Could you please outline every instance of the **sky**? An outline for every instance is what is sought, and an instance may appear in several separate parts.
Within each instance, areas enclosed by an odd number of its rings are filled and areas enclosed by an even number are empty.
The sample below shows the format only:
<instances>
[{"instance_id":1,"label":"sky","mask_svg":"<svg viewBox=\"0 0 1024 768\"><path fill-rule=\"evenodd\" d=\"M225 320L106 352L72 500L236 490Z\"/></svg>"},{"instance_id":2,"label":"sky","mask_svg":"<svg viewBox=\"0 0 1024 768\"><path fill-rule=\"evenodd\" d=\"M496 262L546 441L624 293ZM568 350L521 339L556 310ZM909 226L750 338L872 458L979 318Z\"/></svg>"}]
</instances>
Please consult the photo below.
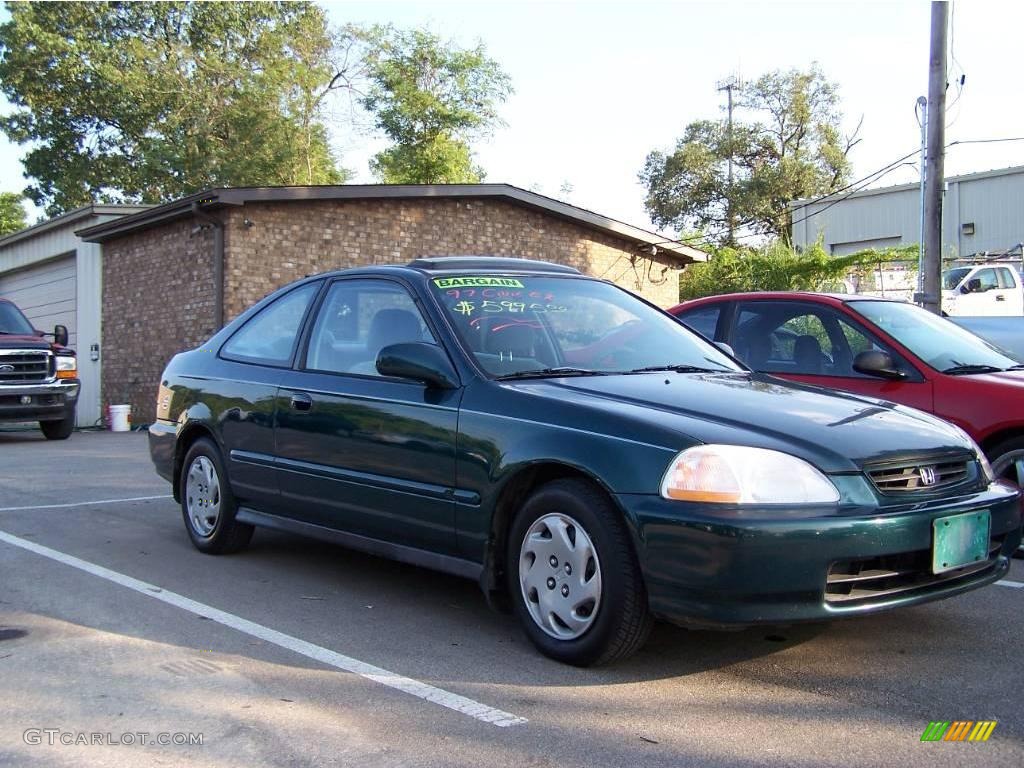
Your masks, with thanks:
<instances>
[{"instance_id":1,"label":"sky","mask_svg":"<svg viewBox=\"0 0 1024 768\"><path fill-rule=\"evenodd\" d=\"M333 23L393 23L402 27L423 26L465 47L481 42L510 75L516 93L500 109L505 126L473 147L489 182L504 182L535 190L637 226L654 229L643 207L644 190L637 177L650 150L670 151L688 122L723 115L725 94L716 91L717 82L733 74L750 80L773 69L805 68L815 61L839 87L846 128L851 131L863 116L862 142L851 151L854 180L865 176L920 146L920 130L915 113L916 98L927 93L930 3L926 2L649 2L542 2L538 1L378 2L323 2ZM964 88L950 87L946 142L1024 136L1024 99L1020 98L1019 30L1024 28L1024 3L961 1L952 5L950 81L966 75ZM1024 164L1023 142L953 146L946 157L946 175ZM365 132L342 128L333 133L342 164L355 173L354 182L373 183L367 161L386 144ZM19 191L25 186L20 161L23 149L0 138L0 191ZM903 167L879 180L875 186L918 181L916 167ZM573 190L566 195L560 191L567 182Z\"/></svg>"}]
</instances>

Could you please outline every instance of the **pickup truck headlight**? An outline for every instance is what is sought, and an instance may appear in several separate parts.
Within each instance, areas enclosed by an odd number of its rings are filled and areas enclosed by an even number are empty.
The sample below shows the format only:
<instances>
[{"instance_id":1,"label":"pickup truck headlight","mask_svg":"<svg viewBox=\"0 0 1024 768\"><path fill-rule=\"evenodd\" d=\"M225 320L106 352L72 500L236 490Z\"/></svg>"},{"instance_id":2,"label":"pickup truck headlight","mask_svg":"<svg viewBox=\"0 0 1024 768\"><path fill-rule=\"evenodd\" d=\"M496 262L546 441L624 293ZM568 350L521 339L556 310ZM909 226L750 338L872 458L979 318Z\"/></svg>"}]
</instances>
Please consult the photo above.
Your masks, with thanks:
<instances>
[{"instance_id":1,"label":"pickup truck headlight","mask_svg":"<svg viewBox=\"0 0 1024 768\"><path fill-rule=\"evenodd\" d=\"M77 377L77 365L76 356L58 355L56 358L56 379L68 379Z\"/></svg>"},{"instance_id":2,"label":"pickup truck headlight","mask_svg":"<svg viewBox=\"0 0 1024 768\"><path fill-rule=\"evenodd\" d=\"M702 445L683 450L669 465L661 484L661 494L665 499L724 504L830 504L840 501L839 491L825 475L805 461L785 453L766 449L733 445Z\"/></svg>"}]
</instances>

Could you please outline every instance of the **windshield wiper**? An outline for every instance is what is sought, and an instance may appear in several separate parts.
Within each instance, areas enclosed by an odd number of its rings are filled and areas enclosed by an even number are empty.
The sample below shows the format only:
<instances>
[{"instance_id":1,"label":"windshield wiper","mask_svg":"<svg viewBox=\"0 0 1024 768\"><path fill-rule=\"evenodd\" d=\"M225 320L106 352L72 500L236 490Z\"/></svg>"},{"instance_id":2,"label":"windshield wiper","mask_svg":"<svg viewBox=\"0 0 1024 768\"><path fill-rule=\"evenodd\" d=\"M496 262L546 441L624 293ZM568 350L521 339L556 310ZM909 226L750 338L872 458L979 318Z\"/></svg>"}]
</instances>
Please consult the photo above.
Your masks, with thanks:
<instances>
[{"instance_id":1,"label":"windshield wiper","mask_svg":"<svg viewBox=\"0 0 1024 768\"><path fill-rule=\"evenodd\" d=\"M1002 372L1004 369L995 366L984 364L962 364L942 370L942 373L953 375L980 373L987 373Z\"/></svg>"},{"instance_id":2,"label":"windshield wiper","mask_svg":"<svg viewBox=\"0 0 1024 768\"><path fill-rule=\"evenodd\" d=\"M586 369L571 367L551 367L534 370L529 370L506 374L494 378L499 381L529 378L538 378L571 376L592 376L607 375L607 372L598 370Z\"/></svg>"},{"instance_id":3,"label":"windshield wiper","mask_svg":"<svg viewBox=\"0 0 1024 768\"><path fill-rule=\"evenodd\" d=\"M667 371L681 373L706 373L729 372L729 369L723 368L710 368L691 365L679 364L681 365L666 365L650 366L633 369L622 372L629 374L634 374L650 372L665 372Z\"/></svg>"},{"instance_id":4,"label":"windshield wiper","mask_svg":"<svg viewBox=\"0 0 1024 768\"><path fill-rule=\"evenodd\" d=\"M1003 370L1009 371L1024 370L1024 364L1018 364L1009 367Z\"/></svg>"}]
</instances>

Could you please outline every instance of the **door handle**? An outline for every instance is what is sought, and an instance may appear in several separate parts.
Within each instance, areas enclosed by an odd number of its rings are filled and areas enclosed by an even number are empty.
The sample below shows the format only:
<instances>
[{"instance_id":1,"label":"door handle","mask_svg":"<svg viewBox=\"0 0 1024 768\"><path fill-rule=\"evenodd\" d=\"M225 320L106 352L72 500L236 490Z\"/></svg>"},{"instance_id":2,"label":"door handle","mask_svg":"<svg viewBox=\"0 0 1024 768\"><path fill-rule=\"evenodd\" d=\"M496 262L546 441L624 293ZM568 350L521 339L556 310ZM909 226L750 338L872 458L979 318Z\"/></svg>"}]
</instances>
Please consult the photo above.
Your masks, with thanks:
<instances>
[{"instance_id":1,"label":"door handle","mask_svg":"<svg viewBox=\"0 0 1024 768\"><path fill-rule=\"evenodd\" d=\"M311 410L312 404L312 398L308 395L304 393L295 393L291 395L290 404L294 410L307 412Z\"/></svg>"},{"instance_id":2,"label":"door handle","mask_svg":"<svg viewBox=\"0 0 1024 768\"><path fill-rule=\"evenodd\" d=\"M1005 301L1006 299L1005 295L996 295L995 298L996 301Z\"/></svg>"}]
</instances>

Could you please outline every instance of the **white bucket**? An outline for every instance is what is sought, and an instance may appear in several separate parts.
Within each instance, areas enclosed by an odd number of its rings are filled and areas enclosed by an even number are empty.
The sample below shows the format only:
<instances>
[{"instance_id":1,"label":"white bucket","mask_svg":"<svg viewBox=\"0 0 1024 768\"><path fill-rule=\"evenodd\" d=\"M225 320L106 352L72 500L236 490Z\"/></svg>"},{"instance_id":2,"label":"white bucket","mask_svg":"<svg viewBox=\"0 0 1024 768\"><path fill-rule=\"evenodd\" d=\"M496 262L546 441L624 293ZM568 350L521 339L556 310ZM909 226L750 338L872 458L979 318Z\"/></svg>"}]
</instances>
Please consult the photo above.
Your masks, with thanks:
<instances>
[{"instance_id":1,"label":"white bucket","mask_svg":"<svg viewBox=\"0 0 1024 768\"><path fill-rule=\"evenodd\" d=\"M128 404L109 405L110 427L112 432L126 432L130 431L131 406Z\"/></svg>"}]
</instances>

